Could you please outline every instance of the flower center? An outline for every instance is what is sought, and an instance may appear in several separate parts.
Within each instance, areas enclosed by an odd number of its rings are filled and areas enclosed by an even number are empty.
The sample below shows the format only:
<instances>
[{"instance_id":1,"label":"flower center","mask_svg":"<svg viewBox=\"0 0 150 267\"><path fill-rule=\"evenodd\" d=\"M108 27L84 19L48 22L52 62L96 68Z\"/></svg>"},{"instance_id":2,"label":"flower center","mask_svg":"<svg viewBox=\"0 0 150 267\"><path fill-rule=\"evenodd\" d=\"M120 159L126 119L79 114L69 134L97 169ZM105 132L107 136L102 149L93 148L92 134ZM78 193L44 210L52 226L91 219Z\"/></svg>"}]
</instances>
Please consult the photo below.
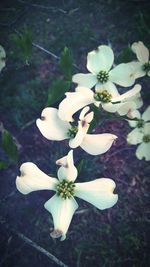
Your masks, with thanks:
<instances>
[{"instance_id":1,"label":"flower center","mask_svg":"<svg viewBox=\"0 0 150 267\"><path fill-rule=\"evenodd\" d=\"M142 128L144 125L144 120L140 119L137 121L137 123L136 127L138 128Z\"/></svg>"},{"instance_id":2,"label":"flower center","mask_svg":"<svg viewBox=\"0 0 150 267\"><path fill-rule=\"evenodd\" d=\"M78 131L78 127L76 126L72 126L68 131L68 133L67 133L70 138L74 138L76 135Z\"/></svg>"},{"instance_id":3,"label":"flower center","mask_svg":"<svg viewBox=\"0 0 150 267\"><path fill-rule=\"evenodd\" d=\"M57 195L64 199L70 198L74 195L74 191L75 185L71 180L70 182L64 179L63 181L62 181L58 184L56 189Z\"/></svg>"},{"instance_id":4,"label":"flower center","mask_svg":"<svg viewBox=\"0 0 150 267\"><path fill-rule=\"evenodd\" d=\"M94 95L94 99L97 101L100 101L104 103L108 103L111 102L112 96L107 90L102 90L98 92L97 91Z\"/></svg>"},{"instance_id":5,"label":"flower center","mask_svg":"<svg viewBox=\"0 0 150 267\"><path fill-rule=\"evenodd\" d=\"M146 71L146 74L149 70L150 72L150 61L146 63L143 65L143 70Z\"/></svg>"},{"instance_id":6,"label":"flower center","mask_svg":"<svg viewBox=\"0 0 150 267\"><path fill-rule=\"evenodd\" d=\"M100 83L104 83L108 81L109 75L110 74L106 71L101 70L97 75L97 78Z\"/></svg>"},{"instance_id":7,"label":"flower center","mask_svg":"<svg viewBox=\"0 0 150 267\"><path fill-rule=\"evenodd\" d=\"M150 135L145 135L143 138L143 142L147 143L150 142Z\"/></svg>"}]
</instances>

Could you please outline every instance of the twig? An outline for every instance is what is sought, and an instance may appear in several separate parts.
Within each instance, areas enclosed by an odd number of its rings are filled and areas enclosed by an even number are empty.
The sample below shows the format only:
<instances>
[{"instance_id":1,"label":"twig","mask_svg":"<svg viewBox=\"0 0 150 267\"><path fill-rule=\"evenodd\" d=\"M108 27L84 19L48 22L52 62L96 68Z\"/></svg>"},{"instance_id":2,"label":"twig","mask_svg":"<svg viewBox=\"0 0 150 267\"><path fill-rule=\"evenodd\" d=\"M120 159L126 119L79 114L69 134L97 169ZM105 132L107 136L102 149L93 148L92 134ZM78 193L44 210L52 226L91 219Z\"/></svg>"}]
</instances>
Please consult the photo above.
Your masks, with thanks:
<instances>
[{"instance_id":1,"label":"twig","mask_svg":"<svg viewBox=\"0 0 150 267\"><path fill-rule=\"evenodd\" d=\"M33 42L32 41L32 45L37 48L41 50L55 58L55 59L60 60L60 57L50 51L46 49L40 45ZM18 35L22 35L21 34L18 30L14 29L14 30ZM72 65L77 69L80 70L80 68L75 64Z\"/></svg>"},{"instance_id":2,"label":"twig","mask_svg":"<svg viewBox=\"0 0 150 267\"><path fill-rule=\"evenodd\" d=\"M32 3L26 3L28 2L21 0L19 0L17 1L23 4L29 5L33 7L44 9L50 9L54 11L59 11L65 14L67 13L67 11L60 8L58 8L50 6L46 6Z\"/></svg>"},{"instance_id":3,"label":"twig","mask_svg":"<svg viewBox=\"0 0 150 267\"><path fill-rule=\"evenodd\" d=\"M42 247L40 246L30 239L23 234L10 227L10 226L6 221L5 219L0 216L0 224L4 225L5 227L15 234L27 244L43 254L58 265L64 267L69 267L69 266L65 264L60 260L57 258L52 254Z\"/></svg>"}]
</instances>

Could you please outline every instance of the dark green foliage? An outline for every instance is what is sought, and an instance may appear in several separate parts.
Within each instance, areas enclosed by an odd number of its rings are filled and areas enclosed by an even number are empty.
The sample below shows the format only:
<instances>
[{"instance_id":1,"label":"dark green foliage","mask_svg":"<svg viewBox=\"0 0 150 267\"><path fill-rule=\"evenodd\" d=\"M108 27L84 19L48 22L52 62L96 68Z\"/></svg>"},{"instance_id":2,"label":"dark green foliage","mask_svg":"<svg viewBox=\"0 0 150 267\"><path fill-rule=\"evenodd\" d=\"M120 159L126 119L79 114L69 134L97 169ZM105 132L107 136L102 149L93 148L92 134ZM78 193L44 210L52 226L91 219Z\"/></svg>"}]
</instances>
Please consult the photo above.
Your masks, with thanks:
<instances>
[{"instance_id":1,"label":"dark green foliage","mask_svg":"<svg viewBox=\"0 0 150 267\"><path fill-rule=\"evenodd\" d=\"M4 161L0 161L0 171L1 169L5 169L10 165Z\"/></svg>"},{"instance_id":2,"label":"dark green foliage","mask_svg":"<svg viewBox=\"0 0 150 267\"><path fill-rule=\"evenodd\" d=\"M7 155L10 161L15 162L15 164L18 160L18 154L17 147L15 143L11 134L7 130L4 130L3 134L2 132L2 147L5 152ZM4 165L3 163L2 166Z\"/></svg>"},{"instance_id":3,"label":"dark green foliage","mask_svg":"<svg viewBox=\"0 0 150 267\"><path fill-rule=\"evenodd\" d=\"M59 79L55 81L54 81L50 87L49 88L48 93L48 97L47 106L53 105L55 103L63 97L64 93L68 91L70 89L71 83L72 82L61 80L63 79Z\"/></svg>"},{"instance_id":4,"label":"dark green foliage","mask_svg":"<svg viewBox=\"0 0 150 267\"><path fill-rule=\"evenodd\" d=\"M73 63L73 59L71 51L70 52L69 48L65 47L62 53L61 54L60 63L60 67L66 79L70 81L72 80L72 75Z\"/></svg>"},{"instance_id":5,"label":"dark green foliage","mask_svg":"<svg viewBox=\"0 0 150 267\"><path fill-rule=\"evenodd\" d=\"M117 65L118 64L123 63L127 63L133 60L134 55L131 49L130 45L127 45L129 46L122 50L122 51L119 55L117 59L116 60Z\"/></svg>"},{"instance_id":6,"label":"dark green foliage","mask_svg":"<svg viewBox=\"0 0 150 267\"><path fill-rule=\"evenodd\" d=\"M27 28L25 28L23 32L20 34L11 34L11 38L14 42L17 47L21 50L22 54L21 54L23 61L25 61L26 64L29 64L30 56L31 58L32 48L32 33L31 29Z\"/></svg>"}]
</instances>

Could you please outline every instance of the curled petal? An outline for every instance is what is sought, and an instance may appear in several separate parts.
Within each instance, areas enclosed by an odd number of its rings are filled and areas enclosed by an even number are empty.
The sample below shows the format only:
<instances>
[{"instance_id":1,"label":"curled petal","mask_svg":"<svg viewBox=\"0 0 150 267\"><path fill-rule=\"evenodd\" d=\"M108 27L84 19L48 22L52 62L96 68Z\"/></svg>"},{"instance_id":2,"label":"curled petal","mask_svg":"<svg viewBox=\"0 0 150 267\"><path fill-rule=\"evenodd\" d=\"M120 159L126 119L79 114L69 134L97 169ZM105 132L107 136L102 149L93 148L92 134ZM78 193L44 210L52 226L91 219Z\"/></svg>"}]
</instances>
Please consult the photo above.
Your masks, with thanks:
<instances>
[{"instance_id":1,"label":"curled petal","mask_svg":"<svg viewBox=\"0 0 150 267\"><path fill-rule=\"evenodd\" d=\"M141 90L141 85L137 84L132 88L132 89L123 94L118 96L118 97L113 98L113 102L120 102L118 101L122 102L126 102L129 101L133 99L134 100L140 92Z\"/></svg>"},{"instance_id":2,"label":"curled petal","mask_svg":"<svg viewBox=\"0 0 150 267\"><path fill-rule=\"evenodd\" d=\"M100 45L97 50L92 51L88 53L87 60L87 69L91 72L95 74L98 74L101 70L108 71L109 71L114 61L114 54L112 50L109 46L104 45Z\"/></svg>"},{"instance_id":3,"label":"curled petal","mask_svg":"<svg viewBox=\"0 0 150 267\"><path fill-rule=\"evenodd\" d=\"M23 194L27 194L33 191L42 190L55 190L57 183L58 185L58 180L47 175L43 172L34 164L30 162L25 162L27 163L23 163L20 168L21 175L16 177L16 186L19 191Z\"/></svg>"},{"instance_id":4,"label":"curled petal","mask_svg":"<svg viewBox=\"0 0 150 267\"><path fill-rule=\"evenodd\" d=\"M139 41L140 42L134 42L131 47L134 53L136 54L137 58L140 62L144 63L148 62L149 58L149 51L145 45L144 46L143 42Z\"/></svg>"},{"instance_id":5,"label":"curled petal","mask_svg":"<svg viewBox=\"0 0 150 267\"><path fill-rule=\"evenodd\" d=\"M100 178L93 181L82 183L76 183L75 192L75 196L80 198L92 204L99 209L102 210L109 208L115 205L118 199L118 195L117 194L113 194L113 192L115 188L115 183L112 179L106 178Z\"/></svg>"},{"instance_id":6,"label":"curled petal","mask_svg":"<svg viewBox=\"0 0 150 267\"><path fill-rule=\"evenodd\" d=\"M61 165L61 167L59 168L57 173L58 175L59 180L62 181L64 179L68 180L69 181L75 181L75 180L77 176L77 170L75 166L74 165L73 154L73 150L70 150L67 156L64 157L56 161L57 166L58 165Z\"/></svg>"},{"instance_id":7,"label":"curled petal","mask_svg":"<svg viewBox=\"0 0 150 267\"><path fill-rule=\"evenodd\" d=\"M148 107L145 111L142 116L142 119L145 121L150 121L150 106L148 106Z\"/></svg>"},{"instance_id":8,"label":"curled petal","mask_svg":"<svg viewBox=\"0 0 150 267\"><path fill-rule=\"evenodd\" d=\"M69 140L69 145L71 148L75 148L79 146L80 146L83 141L84 137L85 137L89 127L89 124L83 121L79 121L78 124L78 131L75 137L74 138Z\"/></svg>"},{"instance_id":9,"label":"curled petal","mask_svg":"<svg viewBox=\"0 0 150 267\"><path fill-rule=\"evenodd\" d=\"M44 137L50 140L54 140L58 141L63 140L68 138L68 137L67 133L69 128L71 128L71 125L67 122L61 120L58 116L58 110L55 108L46 108L42 111L41 118L42 119L37 119L36 122L36 124L40 131Z\"/></svg>"},{"instance_id":10,"label":"curled petal","mask_svg":"<svg viewBox=\"0 0 150 267\"><path fill-rule=\"evenodd\" d=\"M136 128L130 132L127 136L127 141L130 145L131 144L135 145L141 143L143 138L143 134L139 128Z\"/></svg>"},{"instance_id":11,"label":"curled petal","mask_svg":"<svg viewBox=\"0 0 150 267\"><path fill-rule=\"evenodd\" d=\"M145 76L146 72L147 71L144 71L143 67L143 63L142 63L138 61L132 61L134 62L129 62L128 64L132 69L132 75L133 75L135 79Z\"/></svg>"},{"instance_id":12,"label":"curled petal","mask_svg":"<svg viewBox=\"0 0 150 267\"><path fill-rule=\"evenodd\" d=\"M96 75L90 73L86 74L79 73L74 75L73 74L72 80L73 82L78 84L80 86L84 86L88 88L92 88L97 82L97 78Z\"/></svg>"},{"instance_id":13,"label":"curled petal","mask_svg":"<svg viewBox=\"0 0 150 267\"><path fill-rule=\"evenodd\" d=\"M146 161L149 161L150 159L150 143L142 143L137 147L136 154L137 158L141 160L145 158Z\"/></svg>"},{"instance_id":14,"label":"curled petal","mask_svg":"<svg viewBox=\"0 0 150 267\"><path fill-rule=\"evenodd\" d=\"M127 87L133 85L135 81L135 78L133 72L133 68L129 65L127 64L129 63L124 64L126 63L121 63L109 72L109 79L110 81L122 86Z\"/></svg>"},{"instance_id":15,"label":"curled petal","mask_svg":"<svg viewBox=\"0 0 150 267\"><path fill-rule=\"evenodd\" d=\"M83 141L80 146L84 150L88 153L92 155L97 155L102 154L109 150L112 145L114 141L115 139L116 141L117 136L112 134L106 133L102 134L86 134L86 135L83 140Z\"/></svg>"},{"instance_id":16,"label":"curled petal","mask_svg":"<svg viewBox=\"0 0 150 267\"><path fill-rule=\"evenodd\" d=\"M81 112L79 118L80 120L85 122L89 123L93 120L94 114L94 112L91 112L86 115L86 114L89 110L90 109L88 106L84 108Z\"/></svg>"},{"instance_id":17,"label":"curled petal","mask_svg":"<svg viewBox=\"0 0 150 267\"><path fill-rule=\"evenodd\" d=\"M69 199L68 198L64 200L59 196L55 195L43 205L52 215L54 224L54 230L51 234L51 236L55 238L60 237L61 237L61 241L65 240L68 229L72 219L73 215L75 211L78 207L78 205L76 201L73 197Z\"/></svg>"},{"instance_id":18,"label":"curled petal","mask_svg":"<svg viewBox=\"0 0 150 267\"><path fill-rule=\"evenodd\" d=\"M59 108L58 115L62 120L69 121L73 121L73 117L72 119L73 114L82 108L94 102L94 98L93 97L94 93L89 89L88 88L84 88L82 92L82 90L80 91L68 93L66 93L66 98L60 103ZM86 90L86 95L85 93Z\"/></svg>"}]
</instances>

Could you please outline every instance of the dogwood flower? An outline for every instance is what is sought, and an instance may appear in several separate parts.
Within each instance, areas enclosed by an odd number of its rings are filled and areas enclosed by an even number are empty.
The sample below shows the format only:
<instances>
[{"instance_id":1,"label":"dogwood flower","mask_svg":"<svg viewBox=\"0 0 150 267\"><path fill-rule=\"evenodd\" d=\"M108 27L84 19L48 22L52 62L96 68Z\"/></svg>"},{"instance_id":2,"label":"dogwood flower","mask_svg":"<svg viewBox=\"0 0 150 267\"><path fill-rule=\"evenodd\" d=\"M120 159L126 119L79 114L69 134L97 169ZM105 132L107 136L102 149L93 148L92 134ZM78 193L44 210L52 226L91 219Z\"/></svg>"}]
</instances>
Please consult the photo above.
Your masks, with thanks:
<instances>
[{"instance_id":1,"label":"dogwood flower","mask_svg":"<svg viewBox=\"0 0 150 267\"><path fill-rule=\"evenodd\" d=\"M90 89L89 88L79 87L76 88L76 92L69 92L65 94L66 98L60 103L59 108L58 115L62 120L67 121L73 121L73 117L72 119L73 114L85 106L93 103L97 106L101 105L103 109L107 111L112 113L117 112L121 115L126 115L129 111L130 110L134 110L138 108L143 104L142 100L140 96L141 86L137 83L132 89L125 93L121 95L118 93L113 93L113 91L109 92L105 89L101 88L97 89L95 93Z\"/></svg>"},{"instance_id":2,"label":"dogwood flower","mask_svg":"<svg viewBox=\"0 0 150 267\"><path fill-rule=\"evenodd\" d=\"M150 76L150 66L149 51L147 47L143 44L144 43L140 41L138 42L134 42L131 47L132 51L136 54L138 61L136 61L129 63L133 68L134 76L135 78L139 78L144 76L146 75Z\"/></svg>"},{"instance_id":3,"label":"dogwood flower","mask_svg":"<svg viewBox=\"0 0 150 267\"><path fill-rule=\"evenodd\" d=\"M5 66L5 62L6 54L4 49L0 44L0 72Z\"/></svg>"},{"instance_id":4,"label":"dogwood flower","mask_svg":"<svg viewBox=\"0 0 150 267\"><path fill-rule=\"evenodd\" d=\"M112 50L109 46L104 45L100 45L97 50L92 51L88 53L87 58L87 69L88 69L90 73L86 74L80 73L73 75L73 76L72 80L80 86L91 88L94 86L97 88L101 88L105 89L109 92L114 90L114 94L117 90L115 84L113 83L120 85L124 87L126 87L130 86L134 84L135 80L134 76L132 74L133 70L131 66L127 64L129 63L124 64L124 63L120 64L114 68L112 70L111 68L113 64L114 60L114 54Z\"/></svg>"},{"instance_id":5,"label":"dogwood flower","mask_svg":"<svg viewBox=\"0 0 150 267\"><path fill-rule=\"evenodd\" d=\"M92 204L99 209L102 210L109 208L115 205L118 199L118 195L113 193L115 187L115 183L112 179L108 178L99 178L95 180L89 182L79 183L75 183L76 178L78 173L73 160L73 151L71 150L68 155L56 161L56 165L57 164L61 166L58 170L57 175L58 175L58 179L49 176L39 169L34 163L28 162L22 164L20 168L21 175L16 177L16 186L19 191L23 194L27 194L34 191L41 190L50 190L55 191L55 195L48 200L43 206L52 214L54 225L54 230L51 234L52 238L57 238L61 237L62 242L66 237L67 232L72 219L73 215L78 207L78 205L74 197L80 198Z\"/></svg>"},{"instance_id":6,"label":"dogwood flower","mask_svg":"<svg viewBox=\"0 0 150 267\"><path fill-rule=\"evenodd\" d=\"M143 114L142 114L137 110L135 110L131 111L127 114L130 119L133 119L131 120L127 120L129 124L132 128L136 128L142 130L146 122L147 123L149 120L150 122L150 106L148 106L146 110L145 110Z\"/></svg>"},{"instance_id":7,"label":"dogwood flower","mask_svg":"<svg viewBox=\"0 0 150 267\"><path fill-rule=\"evenodd\" d=\"M37 119L36 124L43 136L49 140L53 140L58 141L66 139L69 139L69 145L71 148L75 148L79 146L88 153L92 155L96 155L105 153L112 145L117 136L109 133L97 134L87 134L90 124L93 118L93 112L86 114L89 110L89 107L85 107L81 112L79 117L78 126L72 126L71 123L61 120L58 115L58 110L55 108L48 107L43 110L41 115L41 119Z\"/></svg>"},{"instance_id":8,"label":"dogwood flower","mask_svg":"<svg viewBox=\"0 0 150 267\"><path fill-rule=\"evenodd\" d=\"M146 161L149 161L150 159L150 122L146 122L148 123L145 123L142 131L137 130L137 128L132 131L132 132L128 134L127 139L128 143L131 144L135 145L139 144L136 150L136 154L137 158L141 160L141 159L145 158Z\"/></svg>"}]
</instances>

